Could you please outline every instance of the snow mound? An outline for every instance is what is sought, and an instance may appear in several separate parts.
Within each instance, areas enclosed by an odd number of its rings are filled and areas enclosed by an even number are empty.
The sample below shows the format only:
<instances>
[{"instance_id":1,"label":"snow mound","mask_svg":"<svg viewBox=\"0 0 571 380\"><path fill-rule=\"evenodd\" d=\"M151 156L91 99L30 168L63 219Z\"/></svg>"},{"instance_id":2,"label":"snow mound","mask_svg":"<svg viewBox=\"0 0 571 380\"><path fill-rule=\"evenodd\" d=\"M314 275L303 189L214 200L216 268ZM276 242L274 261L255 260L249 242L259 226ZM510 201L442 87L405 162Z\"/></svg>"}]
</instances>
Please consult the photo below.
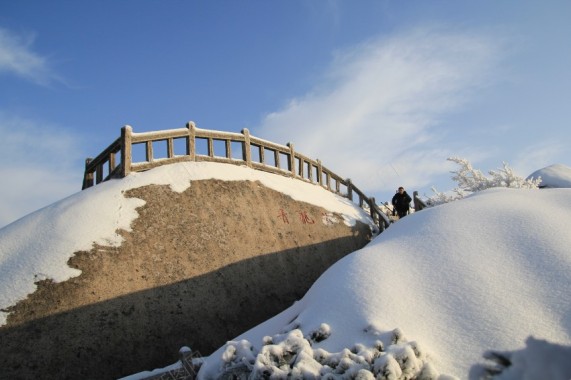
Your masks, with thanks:
<instances>
[{"instance_id":1,"label":"snow mound","mask_svg":"<svg viewBox=\"0 0 571 380\"><path fill-rule=\"evenodd\" d=\"M369 331L390 331L397 327L422 346L428 362L441 372L466 379L472 366L481 361L483 353L492 348L507 351L517 349L529 335L564 344L571 344L571 275L571 233L571 191L567 189L549 190L496 188L479 192L459 201L427 209L411 215L395 224L364 248L340 260L320 277L302 299L283 312L234 339L238 341L261 342L265 337L297 329L307 336L325 322L333 332L327 339L313 344L313 351L341 352L357 343L374 348L377 337ZM219 371L226 348L222 347L207 358L199 373L199 378L208 379Z\"/></svg>"},{"instance_id":2,"label":"snow mound","mask_svg":"<svg viewBox=\"0 0 571 380\"><path fill-rule=\"evenodd\" d=\"M528 179L541 177L542 180L540 185L541 187L556 188L571 188L571 167L561 164L554 164L538 170L528 176Z\"/></svg>"}]
</instances>

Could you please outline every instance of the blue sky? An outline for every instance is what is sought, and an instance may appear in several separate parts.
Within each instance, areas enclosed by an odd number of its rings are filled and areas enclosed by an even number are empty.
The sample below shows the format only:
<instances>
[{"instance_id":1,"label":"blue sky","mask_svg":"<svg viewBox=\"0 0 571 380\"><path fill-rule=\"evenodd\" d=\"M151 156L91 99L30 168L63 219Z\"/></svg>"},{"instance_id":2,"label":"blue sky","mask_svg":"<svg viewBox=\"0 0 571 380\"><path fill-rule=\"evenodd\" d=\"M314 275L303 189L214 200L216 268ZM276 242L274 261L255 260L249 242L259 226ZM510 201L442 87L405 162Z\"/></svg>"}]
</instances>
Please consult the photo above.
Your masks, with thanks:
<instances>
[{"instance_id":1,"label":"blue sky","mask_svg":"<svg viewBox=\"0 0 571 380\"><path fill-rule=\"evenodd\" d=\"M80 190L85 158L95 156L118 136L123 125L132 125L135 132L179 128L192 119L199 128L238 132L248 127L253 135L284 144L291 141L305 155L323 160L324 165L353 182L379 201L389 200L398 185L430 195L432 185L442 191L452 189L449 171L456 168L445 160L452 155L466 158L483 171L499 168L504 160L522 176L553 163L571 164L571 72L571 1L489 1L467 2L445 1L152 1L136 0L114 1L14 1L0 1L0 178L0 227Z\"/></svg>"}]
</instances>

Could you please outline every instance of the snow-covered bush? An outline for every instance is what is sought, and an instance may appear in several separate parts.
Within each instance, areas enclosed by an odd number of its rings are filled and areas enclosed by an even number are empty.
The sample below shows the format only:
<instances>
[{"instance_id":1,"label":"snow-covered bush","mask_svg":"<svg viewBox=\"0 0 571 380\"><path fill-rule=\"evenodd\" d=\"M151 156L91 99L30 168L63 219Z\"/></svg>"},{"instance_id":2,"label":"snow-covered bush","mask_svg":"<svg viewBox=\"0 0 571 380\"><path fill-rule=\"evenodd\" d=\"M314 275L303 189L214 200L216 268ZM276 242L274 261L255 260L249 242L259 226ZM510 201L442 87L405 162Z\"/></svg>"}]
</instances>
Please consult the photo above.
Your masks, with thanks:
<instances>
[{"instance_id":1,"label":"snow-covered bush","mask_svg":"<svg viewBox=\"0 0 571 380\"><path fill-rule=\"evenodd\" d=\"M240 341L231 341L227 342L225 352L222 354L221 373L225 374L232 373L234 377L232 378L246 378L253 369L257 354L250 342L246 340L242 340Z\"/></svg>"},{"instance_id":2,"label":"snow-covered bush","mask_svg":"<svg viewBox=\"0 0 571 380\"><path fill-rule=\"evenodd\" d=\"M434 187L430 188L433 191L434 195L430 197L425 201L428 206L433 206L454 201L462 198L467 194L457 187L448 193L440 192Z\"/></svg>"},{"instance_id":3,"label":"snow-covered bush","mask_svg":"<svg viewBox=\"0 0 571 380\"><path fill-rule=\"evenodd\" d=\"M541 177L524 179L524 178L515 174L512 168L509 167L507 163L503 162L503 167L496 170L490 170L488 173L490 177L485 176L481 171L473 168L471 164L467 159L455 157L451 157L446 159L460 165L460 169L456 171L452 171L452 179L457 182L458 186L449 193L442 193L438 191L433 187L432 189L435 194L427 199L427 204L432 205L436 205L449 202L460 199L468 194L494 187L501 187L527 189L534 189L538 188L541 181Z\"/></svg>"},{"instance_id":4,"label":"snow-covered bush","mask_svg":"<svg viewBox=\"0 0 571 380\"><path fill-rule=\"evenodd\" d=\"M408 342L399 328L388 332L381 332L371 329L363 330L368 334L374 335L373 342L370 346L360 343L335 353L313 346L328 338L332 333L329 325L322 323L319 328L311 332L305 337L300 329L296 328L288 332L263 339L263 345L258 352L249 341L229 341L221 358L220 373L205 375L199 373L199 378L234 379L252 380L257 379L320 379L405 380L412 379L433 380L450 378L439 374L427 361L426 354L421 350L416 342Z\"/></svg>"}]
</instances>

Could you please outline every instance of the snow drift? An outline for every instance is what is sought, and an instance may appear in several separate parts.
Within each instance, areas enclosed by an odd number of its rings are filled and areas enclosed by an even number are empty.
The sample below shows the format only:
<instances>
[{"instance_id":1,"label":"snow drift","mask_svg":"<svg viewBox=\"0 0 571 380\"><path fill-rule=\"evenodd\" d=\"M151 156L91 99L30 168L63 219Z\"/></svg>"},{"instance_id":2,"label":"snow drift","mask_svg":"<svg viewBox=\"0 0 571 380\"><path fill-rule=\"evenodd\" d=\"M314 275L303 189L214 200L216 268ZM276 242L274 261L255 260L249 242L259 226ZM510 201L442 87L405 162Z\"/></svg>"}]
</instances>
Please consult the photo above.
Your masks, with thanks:
<instances>
[{"instance_id":1,"label":"snow drift","mask_svg":"<svg viewBox=\"0 0 571 380\"><path fill-rule=\"evenodd\" d=\"M198 376L203 379L217 378L222 372L228 356L228 347L247 340L257 353L267 342L296 330L307 338L323 324L327 324L330 335L320 342L315 342L305 354L315 358L317 352L338 353L356 346L375 347L377 341L396 329L420 346L425 356L423 360L432 364L435 371L463 378L481 376L476 364L483 361L482 354L491 349L506 351L520 349L529 336L562 344L571 344L571 233L571 189L524 190L518 189L489 189L470 196L462 200L428 209L405 218L394 225L363 249L342 259L322 275L302 299L287 310L235 339L205 359ZM305 360L297 369L301 373L315 373L316 360ZM247 356L233 360L253 360Z\"/></svg>"},{"instance_id":2,"label":"snow drift","mask_svg":"<svg viewBox=\"0 0 571 380\"><path fill-rule=\"evenodd\" d=\"M538 170L531 174L527 179L536 178L541 178L541 187L558 188L571 188L571 167L561 164L554 164Z\"/></svg>"}]
</instances>

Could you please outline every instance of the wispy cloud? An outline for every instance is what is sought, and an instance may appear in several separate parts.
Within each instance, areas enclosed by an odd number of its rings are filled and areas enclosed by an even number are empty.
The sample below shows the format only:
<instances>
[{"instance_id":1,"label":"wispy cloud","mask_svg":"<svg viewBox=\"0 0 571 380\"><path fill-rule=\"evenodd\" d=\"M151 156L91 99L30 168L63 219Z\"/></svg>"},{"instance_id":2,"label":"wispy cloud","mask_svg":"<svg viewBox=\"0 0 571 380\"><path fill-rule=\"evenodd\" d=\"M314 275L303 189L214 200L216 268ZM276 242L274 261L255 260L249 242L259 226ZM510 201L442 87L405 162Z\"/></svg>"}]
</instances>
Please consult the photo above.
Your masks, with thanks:
<instances>
[{"instance_id":1,"label":"wispy cloud","mask_svg":"<svg viewBox=\"0 0 571 380\"><path fill-rule=\"evenodd\" d=\"M500 42L486 35L442 31L432 27L404 34L368 41L350 50L337 53L330 68L319 83L308 94L292 100L283 109L266 116L257 130L262 137L281 143L292 141L300 152L315 158L320 158L324 164L341 175L351 175L354 182L367 191L391 191L401 184L408 186L427 186L432 176L450 172L450 167L446 162L447 156L458 154L451 149L454 144L454 128L442 126L441 120L448 114L462 108L476 89L486 83L500 53Z\"/></svg>"},{"instance_id":2,"label":"wispy cloud","mask_svg":"<svg viewBox=\"0 0 571 380\"><path fill-rule=\"evenodd\" d=\"M79 151L79 141L77 137L66 133L60 128L0 113L0 178L4 178L3 185L0 189L0 228L16 219L65 197L81 189L82 162Z\"/></svg>"},{"instance_id":3,"label":"wispy cloud","mask_svg":"<svg viewBox=\"0 0 571 380\"><path fill-rule=\"evenodd\" d=\"M59 81L58 77L52 70L47 59L31 49L35 39L35 35L31 34L23 35L17 35L5 29L0 28L0 73L6 73L13 74L40 85L48 85L55 81Z\"/></svg>"}]
</instances>

